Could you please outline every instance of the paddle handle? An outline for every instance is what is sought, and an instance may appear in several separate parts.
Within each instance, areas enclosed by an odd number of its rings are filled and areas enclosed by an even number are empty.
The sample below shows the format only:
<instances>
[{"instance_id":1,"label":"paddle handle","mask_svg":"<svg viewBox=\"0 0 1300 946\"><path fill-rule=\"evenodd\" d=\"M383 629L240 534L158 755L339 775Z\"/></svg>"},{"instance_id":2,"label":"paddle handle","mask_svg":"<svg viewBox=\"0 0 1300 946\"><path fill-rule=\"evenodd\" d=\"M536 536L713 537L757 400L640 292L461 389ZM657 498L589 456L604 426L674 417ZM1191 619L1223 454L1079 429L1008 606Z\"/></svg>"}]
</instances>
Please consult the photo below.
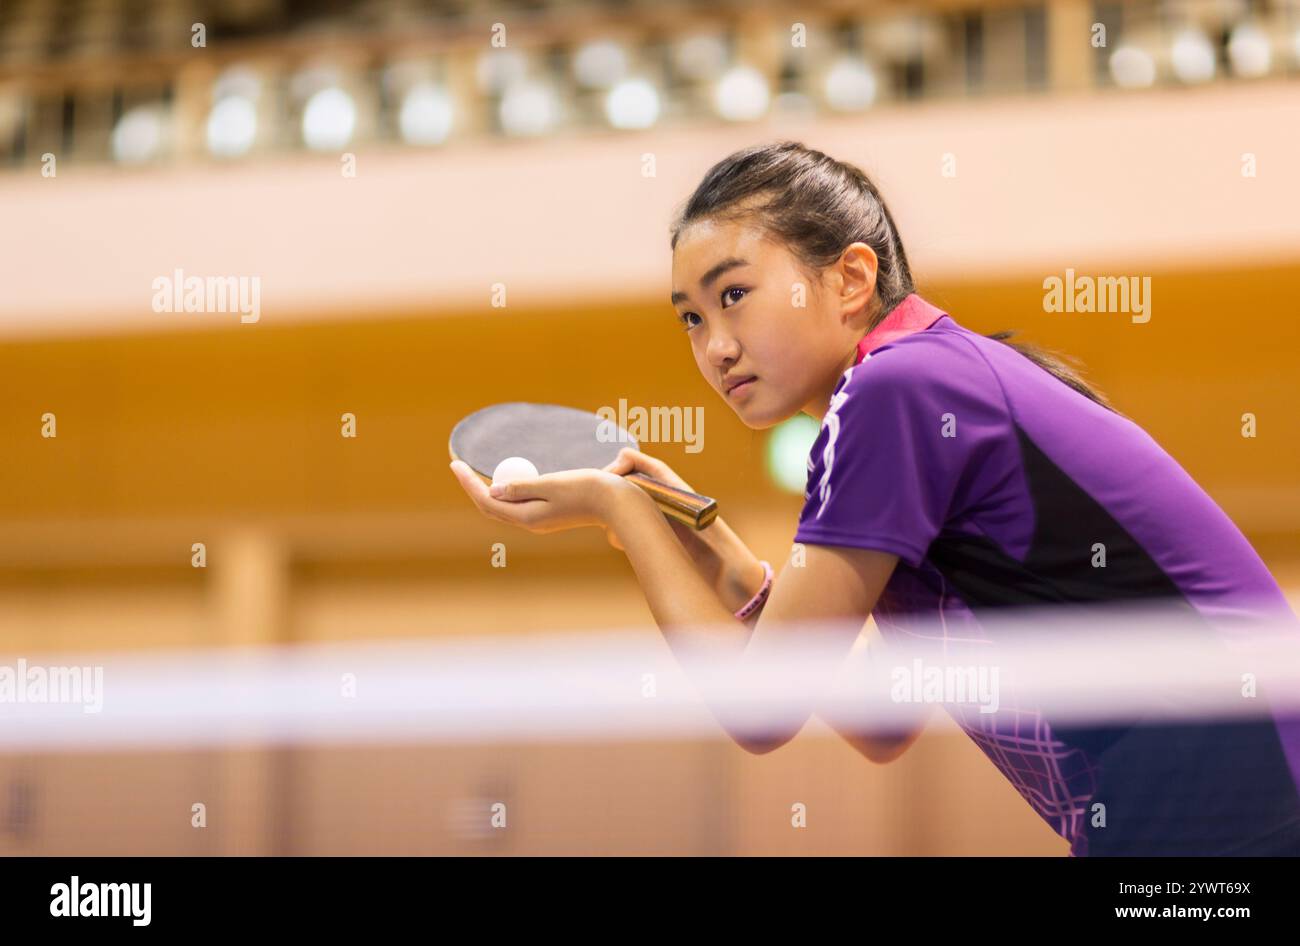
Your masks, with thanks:
<instances>
[{"instance_id":1,"label":"paddle handle","mask_svg":"<svg viewBox=\"0 0 1300 946\"><path fill-rule=\"evenodd\" d=\"M626 474L628 479L652 497L665 515L697 530L707 527L717 516L718 508L715 499L675 487L639 472Z\"/></svg>"}]
</instances>

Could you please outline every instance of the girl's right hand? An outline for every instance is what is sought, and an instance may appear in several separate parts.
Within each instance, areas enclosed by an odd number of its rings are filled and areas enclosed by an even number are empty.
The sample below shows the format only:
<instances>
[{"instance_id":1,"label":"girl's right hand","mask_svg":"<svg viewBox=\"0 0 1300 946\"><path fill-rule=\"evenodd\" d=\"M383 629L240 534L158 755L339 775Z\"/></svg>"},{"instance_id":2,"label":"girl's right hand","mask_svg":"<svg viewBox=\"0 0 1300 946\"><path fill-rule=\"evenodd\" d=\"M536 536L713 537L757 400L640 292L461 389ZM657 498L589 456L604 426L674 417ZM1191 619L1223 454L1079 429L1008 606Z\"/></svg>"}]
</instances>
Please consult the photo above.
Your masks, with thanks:
<instances>
[{"instance_id":1,"label":"girl's right hand","mask_svg":"<svg viewBox=\"0 0 1300 946\"><path fill-rule=\"evenodd\" d=\"M607 465L604 470L620 475L626 475L633 472L639 472L678 488L693 492L690 486L666 463L635 449L624 447L620 451L616 460Z\"/></svg>"},{"instance_id":2,"label":"girl's right hand","mask_svg":"<svg viewBox=\"0 0 1300 946\"><path fill-rule=\"evenodd\" d=\"M720 517L703 530L697 530L670 517L665 516L676 537L691 558L696 570L729 609L734 611L750 599L761 582L763 571L757 558ZM603 469L621 476L637 471L674 487L695 492L667 463L631 448L622 448L616 460ZM623 549L613 532L606 529L607 540L616 549Z\"/></svg>"},{"instance_id":3,"label":"girl's right hand","mask_svg":"<svg viewBox=\"0 0 1300 946\"><path fill-rule=\"evenodd\" d=\"M664 483L691 492L695 491L670 466L661 460L634 449L626 447L621 449L617 458L603 469L618 475L626 475L637 471ZM666 517L674 532L687 550L697 561L703 556L711 555L711 550L698 531L670 517ZM607 539L616 550L622 548L612 533L607 531Z\"/></svg>"}]
</instances>

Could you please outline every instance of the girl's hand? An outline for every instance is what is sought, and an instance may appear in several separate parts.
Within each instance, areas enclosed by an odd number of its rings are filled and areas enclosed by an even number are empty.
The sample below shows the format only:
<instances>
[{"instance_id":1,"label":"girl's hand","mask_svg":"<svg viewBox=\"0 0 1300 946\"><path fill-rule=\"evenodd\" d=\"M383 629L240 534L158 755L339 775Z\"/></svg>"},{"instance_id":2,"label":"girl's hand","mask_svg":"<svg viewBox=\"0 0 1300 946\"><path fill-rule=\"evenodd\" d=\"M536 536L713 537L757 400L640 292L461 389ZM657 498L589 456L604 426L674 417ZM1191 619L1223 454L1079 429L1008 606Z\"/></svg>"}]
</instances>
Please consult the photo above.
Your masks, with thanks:
<instances>
[{"instance_id":1,"label":"girl's hand","mask_svg":"<svg viewBox=\"0 0 1300 946\"><path fill-rule=\"evenodd\" d=\"M621 449L617 458L603 469L621 476L634 472L639 472L672 486L692 492L694 491L667 463L634 449L626 447ZM678 539L697 563L703 558L711 556L712 551L706 544L698 531L671 518L666 517ZM621 550L621 546L612 532L607 532L607 538L612 546Z\"/></svg>"},{"instance_id":2,"label":"girl's hand","mask_svg":"<svg viewBox=\"0 0 1300 946\"><path fill-rule=\"evenodd\" d=\"M665 516L679 542L691 558L699 574L730 610L735 610L748 601L762 582L763 570L757 558L720 517L706 529L698 530ZM606 466L603 470L622 476L632 472L640 472L673 486L693 492L693 488L666 463L632 448L623 448L615 461ZM612 546L619 549L623 547L614 531L607 529L607 539Z\"/></svg>"},{"instance_id":3,"label":"girl's hand","mask_svg":"<svg viewBox=\"0 0 1300 946\"><path fill-rule=\"evenodd\" d=\"M625 446L620 451L617 458L603 469L621 476L633 472L639 472L672 486L689 491L695 492L670 466L661 460Z\"/></svg>"},{"instance_id":4,"label":"girl's hand","mask_svg":"<svg viewBox=\"0 0 1300 946\"><path fill-rule=\"evenodd\" d=\"M450 468L473 502L486 517L541 534L585 526L607 526L612 505L622 490L640 491L620 476L604 470L587 469L559 472L516 481L490 489L467 464L458 460L451 463ZM492 490L498 490L500 495L492 496Z\"/></svg>"}]
</instances>

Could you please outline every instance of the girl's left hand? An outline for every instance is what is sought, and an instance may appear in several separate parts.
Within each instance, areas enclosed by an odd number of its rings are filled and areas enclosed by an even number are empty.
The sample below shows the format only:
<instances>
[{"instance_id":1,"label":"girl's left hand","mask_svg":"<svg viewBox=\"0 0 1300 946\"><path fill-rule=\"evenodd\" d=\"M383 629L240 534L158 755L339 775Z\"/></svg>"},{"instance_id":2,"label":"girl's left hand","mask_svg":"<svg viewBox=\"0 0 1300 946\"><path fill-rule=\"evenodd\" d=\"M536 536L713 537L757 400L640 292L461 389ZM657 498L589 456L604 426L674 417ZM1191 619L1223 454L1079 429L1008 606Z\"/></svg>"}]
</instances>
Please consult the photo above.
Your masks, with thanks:
<instances>
[{"instance_id":1,"label":"girl's left hand","mask_svg":"<svg viewBox=\"0 0 1300 946\"><path fill-rule=\"evenodd\" d=\"M488 486L464 462L456 460L449 466L473 502L486 517L541 534L585 526L607 527L613 503L622 491L638 489L620 475L602 470L585 469L546 474L505 484L499 496L493 496Z\"/></svg>"}]
</instances>

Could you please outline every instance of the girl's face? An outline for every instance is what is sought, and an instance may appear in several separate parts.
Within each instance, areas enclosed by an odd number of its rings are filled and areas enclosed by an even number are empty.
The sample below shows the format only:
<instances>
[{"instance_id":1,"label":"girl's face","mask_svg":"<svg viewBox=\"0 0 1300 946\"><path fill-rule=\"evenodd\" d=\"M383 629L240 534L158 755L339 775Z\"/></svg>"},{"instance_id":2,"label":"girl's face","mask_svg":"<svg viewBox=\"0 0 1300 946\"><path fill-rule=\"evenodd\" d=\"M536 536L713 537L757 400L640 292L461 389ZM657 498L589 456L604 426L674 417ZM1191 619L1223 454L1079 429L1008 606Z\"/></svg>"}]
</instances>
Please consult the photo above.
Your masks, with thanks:
<instances>
[{"instance_id":1,"label":"girl's face","mask_svg":"<svg viewBox=\"0 0 1300 946\"><path fill-rule=\"evenodd\" d=\"M840 375L855 362L857 343L865 333L877 266L876 255L866 244L855 243L817 278L812 280L789 250L749 223L700 221L682 230L673 253L672 298L701 373L747 426L756 430L770 427L802 411L821 421Z\"/></svg>"}]
</instances>

